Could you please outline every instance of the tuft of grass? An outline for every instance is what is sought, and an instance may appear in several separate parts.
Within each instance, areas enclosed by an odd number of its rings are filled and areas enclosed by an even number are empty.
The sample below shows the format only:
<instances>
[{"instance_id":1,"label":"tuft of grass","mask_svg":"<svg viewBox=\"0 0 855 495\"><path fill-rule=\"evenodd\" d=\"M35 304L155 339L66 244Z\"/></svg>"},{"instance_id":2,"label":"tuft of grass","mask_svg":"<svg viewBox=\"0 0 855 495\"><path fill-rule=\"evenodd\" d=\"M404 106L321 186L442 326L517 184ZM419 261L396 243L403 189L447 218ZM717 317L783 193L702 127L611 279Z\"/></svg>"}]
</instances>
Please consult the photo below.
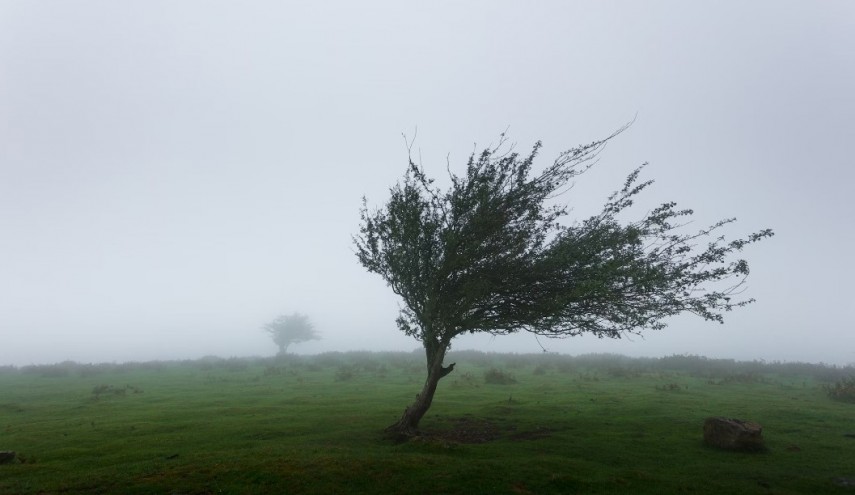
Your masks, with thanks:
<instances>
[{"instance_id":1,"label":"tuft of grass","mask_svg":"<svg viewBox=\"0 0 855 495\"><path fill-rule=\"evenodd\" d=\"M662 385L657 385L654 389L661 391L668 391L670 392L683 390L685 386L675 383L669 383Z\"/></svg>"}]
</instances>

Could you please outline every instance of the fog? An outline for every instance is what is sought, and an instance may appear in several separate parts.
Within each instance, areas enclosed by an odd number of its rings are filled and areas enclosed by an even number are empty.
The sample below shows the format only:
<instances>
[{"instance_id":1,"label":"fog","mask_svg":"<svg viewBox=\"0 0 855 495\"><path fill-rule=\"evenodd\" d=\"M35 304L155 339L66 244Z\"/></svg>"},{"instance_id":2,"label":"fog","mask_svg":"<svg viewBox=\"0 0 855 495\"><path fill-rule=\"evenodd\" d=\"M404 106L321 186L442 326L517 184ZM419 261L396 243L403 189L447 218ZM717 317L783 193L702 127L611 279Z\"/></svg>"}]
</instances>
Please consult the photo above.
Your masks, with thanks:
<instances>
[{"instance_id":1,"label":"fog","mask_svg":"<svg viewBox=\"0 0 855 495\"><path fill-rule=\"evenodd\" d=\"M278 315L298 311L308 315L324 339L293 346L295 353L353 350L412 350L420 344L395 329L399 300L377 275L368 274L357 262L350 237L358 231L361 198L378 207L405 170L408 156L401 133L414 138L419 159L431 176L462 170L470 152L496 142L504 130L521 151L542 139L541 167L562 150L606 136L638 115L634 125L608 145L599 162L564 197L578 219L594 212L636 166L649 161L643 177L657 180L644 196L650 205L672 200L695 210L693 229L735 215L726 233L730 239L769 227L777 236L745 250L752 269L745 294L758 302L727 315L724 326L687 316L671 319L667 329L620 341L588 338L537 341L532 335L462 337L453 348L503 352L611 352L637 356L692 354L741 359L790 360L843 364L855 362L855 334L848 311L855 289L851 145L855 132L855 4L848 2L499 2L292 2L128 1L51 2L0 0L0 364L119 361L275 354L277 348L260 327Z\"/></svg>"}]
</instances>

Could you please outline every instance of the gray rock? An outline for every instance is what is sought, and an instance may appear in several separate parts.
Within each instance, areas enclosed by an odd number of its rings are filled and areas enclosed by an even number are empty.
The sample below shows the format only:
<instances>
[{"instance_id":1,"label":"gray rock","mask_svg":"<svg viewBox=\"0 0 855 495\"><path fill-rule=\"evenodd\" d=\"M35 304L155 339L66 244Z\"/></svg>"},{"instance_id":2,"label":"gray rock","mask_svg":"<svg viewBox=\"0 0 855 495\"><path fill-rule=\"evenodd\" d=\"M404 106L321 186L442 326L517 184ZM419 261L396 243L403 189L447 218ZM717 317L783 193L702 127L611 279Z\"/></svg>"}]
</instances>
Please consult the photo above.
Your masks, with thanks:
<instances>
[{"instance_id":1,"label":"gray rock","mask_svg":"<svg viewBox=\"0 0 855 495\"><path fill-rule=\"evenodd\" d=\"M755 422L723 417L710 417L705 420L704 427L704 441L707 445L728 450L754 452L765 450L762 435L762 426Z\"/></svg>"},{"instance_id":2,"label":"gray rock","mask_svg":"<svg viewBox=\"0 0 855 495\"><path fill-rule=\"evenodd\" d=\"M855 487L855 477L838 477L833 479L834 484L841 487L847 487L845 488Z\"/></svg>"}]
</instances>

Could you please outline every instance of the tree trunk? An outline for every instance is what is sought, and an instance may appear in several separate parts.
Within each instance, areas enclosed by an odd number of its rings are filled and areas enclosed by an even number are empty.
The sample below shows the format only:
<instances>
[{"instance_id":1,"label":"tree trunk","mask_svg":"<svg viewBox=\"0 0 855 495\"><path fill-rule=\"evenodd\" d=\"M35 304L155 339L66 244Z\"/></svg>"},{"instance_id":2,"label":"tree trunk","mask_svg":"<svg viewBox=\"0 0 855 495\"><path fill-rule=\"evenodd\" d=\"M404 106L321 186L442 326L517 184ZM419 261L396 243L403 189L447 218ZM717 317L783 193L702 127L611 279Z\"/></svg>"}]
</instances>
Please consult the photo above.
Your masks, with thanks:
<instances>
[{"instance_id":1,"label":"tree trunk","mask_svg":"<svg viewBox=\"0 0 855 495\"><path fill-rule=\"evenodd\" d=\"M446 367L441 366L447 350L447 345L440 344L430 345L426 343L427 365L427 377L422 390L416 397L415 402L406 408L401 418L395 423L386 428L386 432L396 440L401 440L416 435L418 431L418 424L430 407L439 381L453 370L454 363Z\"/></svg>"}]
</instances>

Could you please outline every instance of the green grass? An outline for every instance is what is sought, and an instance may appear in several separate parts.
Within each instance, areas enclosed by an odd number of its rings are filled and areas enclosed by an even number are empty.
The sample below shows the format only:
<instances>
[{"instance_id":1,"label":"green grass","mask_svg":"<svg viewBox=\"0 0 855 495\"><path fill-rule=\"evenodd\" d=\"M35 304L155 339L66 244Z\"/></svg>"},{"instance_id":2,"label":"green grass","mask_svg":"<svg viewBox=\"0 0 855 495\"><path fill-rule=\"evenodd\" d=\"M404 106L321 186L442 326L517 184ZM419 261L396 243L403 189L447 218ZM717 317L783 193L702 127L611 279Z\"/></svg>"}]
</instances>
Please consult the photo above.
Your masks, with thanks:
<instances>
[{"instance_id":1,"label":"green grass","mask_svg":"<svg viewBox=\"0 0 855 495\"><path fill-rule=\"evenodd\" d=\"M462 443L444 436L428 436L395 446L383 438L382 428L393 422L418 391L424 376L417 355L356 353L277 361L210 360L193 362L90 367L70 364L0 372L0 450L16 450L23 461L0 466L0 494L97 493L111 494L396 493L406 494L549 493L853 493L833 483L836 477L855 478L855 431L855 405L829 399L815 370L828 374L836 370L804 367L784 373L761 367L748 373L734 369L699 370L648 361L563 359L545 356L460 355L454 373L442 381L432 408L421 424L426 431L447 432L456 428L484 429L492 440L482 443ZM708 448L701 443L703 419L720 415L761 422L769 451L759 454L732 453ZM486 385L483 374L494 367L513 376L515 385ZM98 385L109 385L126 393L92 393Z\"/></svg>"}]
</instances>

